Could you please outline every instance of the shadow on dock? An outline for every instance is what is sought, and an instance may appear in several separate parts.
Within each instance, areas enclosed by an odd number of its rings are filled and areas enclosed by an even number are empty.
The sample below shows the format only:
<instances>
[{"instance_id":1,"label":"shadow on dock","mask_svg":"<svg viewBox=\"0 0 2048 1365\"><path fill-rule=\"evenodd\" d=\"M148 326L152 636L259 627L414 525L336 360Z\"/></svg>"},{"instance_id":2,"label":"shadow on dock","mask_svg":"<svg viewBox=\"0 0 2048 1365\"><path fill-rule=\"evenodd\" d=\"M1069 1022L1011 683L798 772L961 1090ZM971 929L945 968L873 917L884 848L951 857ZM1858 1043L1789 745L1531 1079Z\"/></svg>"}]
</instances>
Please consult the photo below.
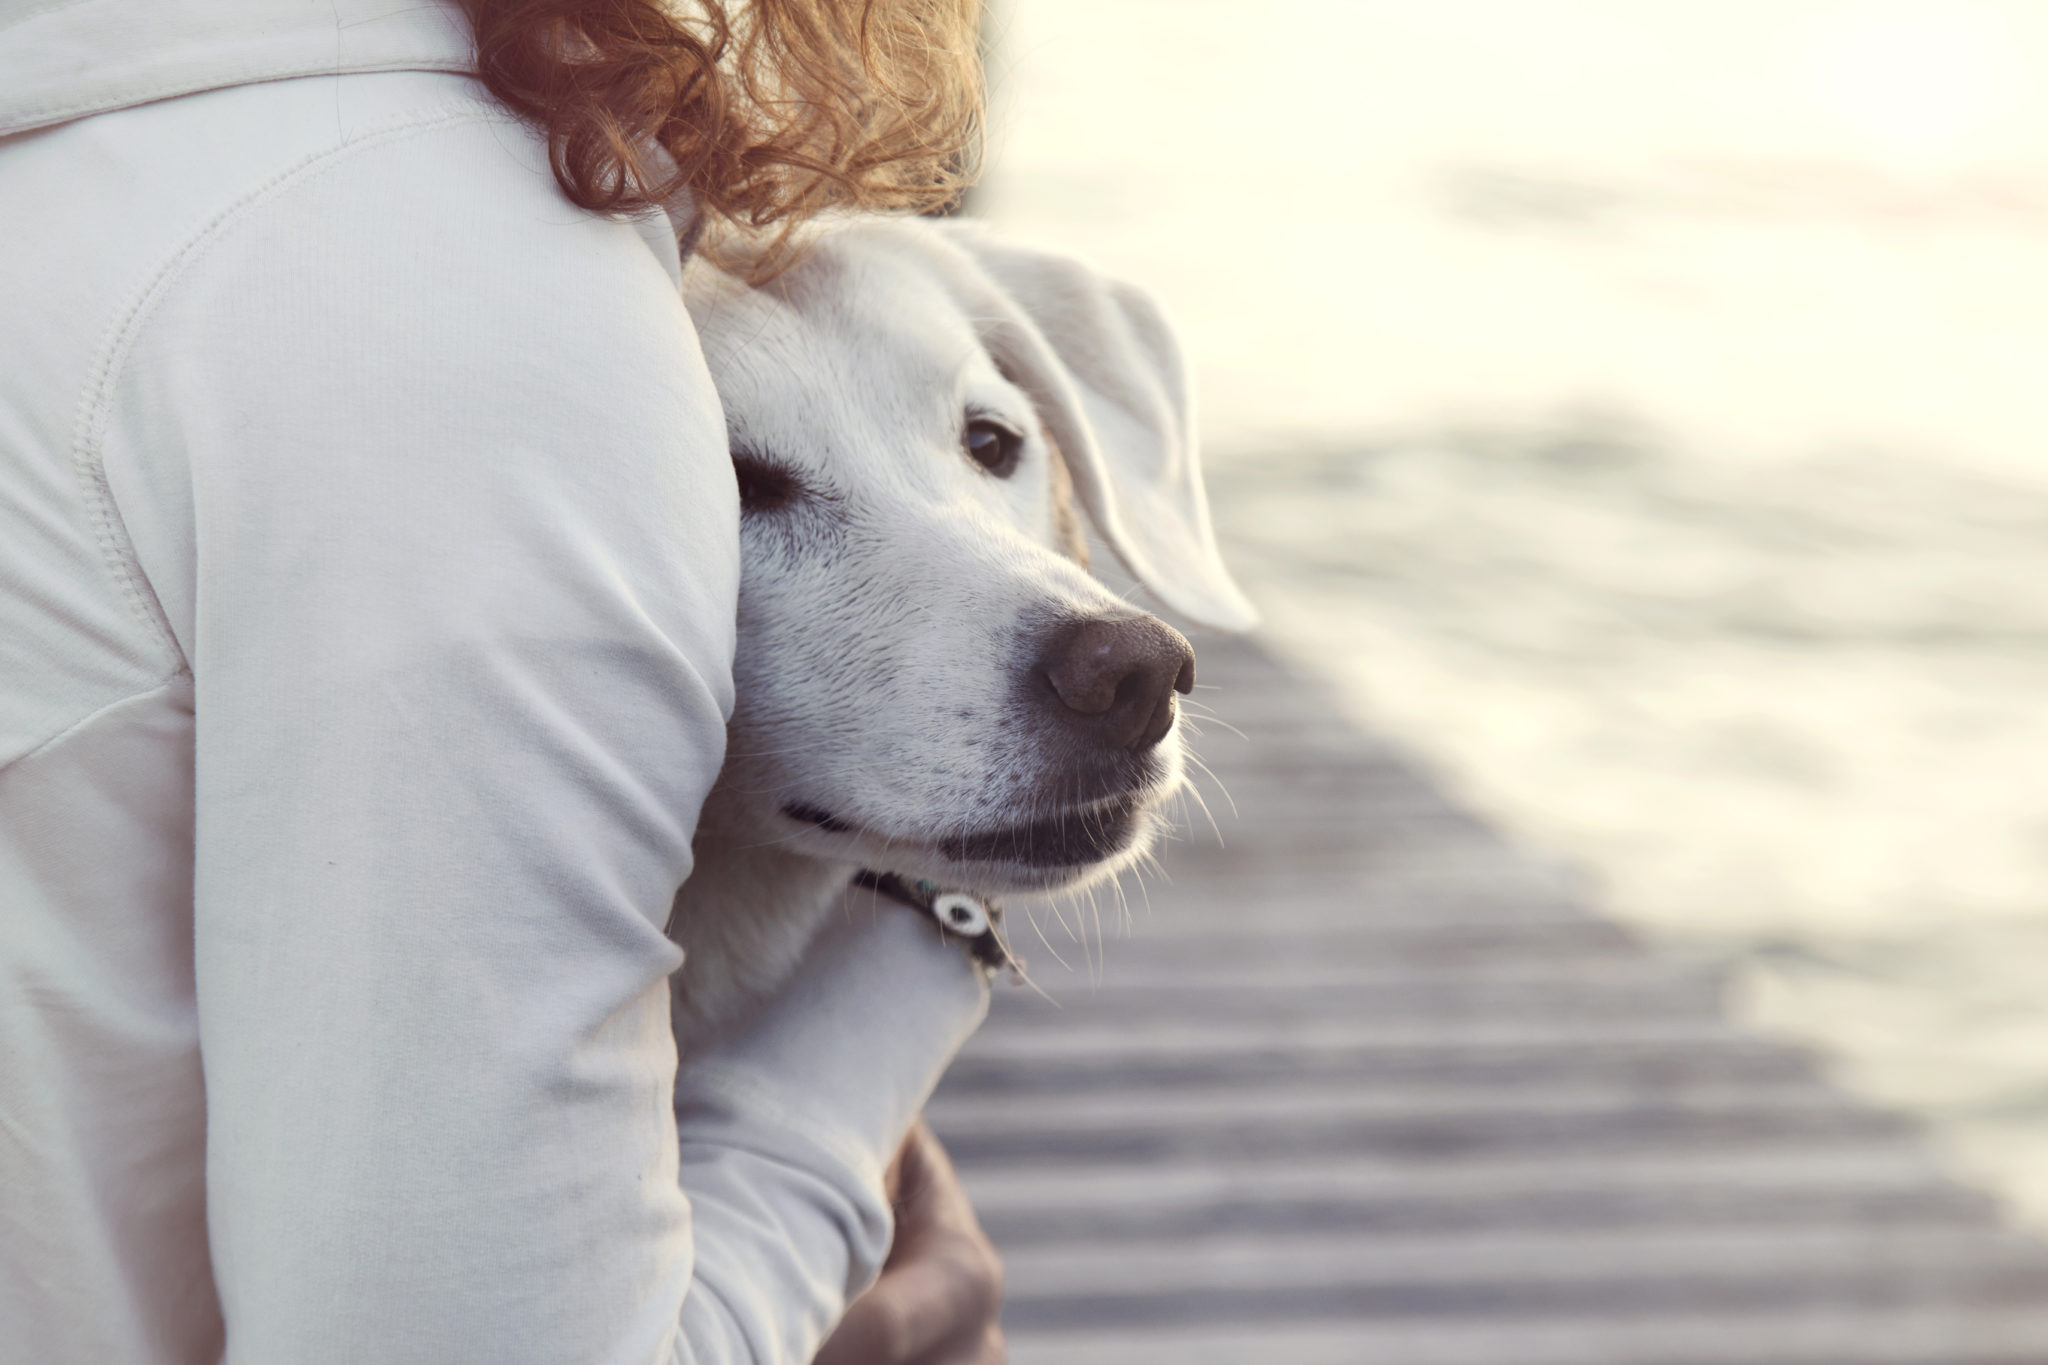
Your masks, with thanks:
<instances>
[{"instance_id":1,"label":"shadow on dock","mask_svg":"<svg viewBox=\"0 0 2048 1365\"><path fill-rule=\"evenodd\" d=\"M1585 906L1569 883L1456 808L1389 747L1347 725L1317 690L1244 643L1205 642L1200 697L1246 739L1211 729L1199 749L1238 806L1216 812L1224 839L1177 844L1133 911L1136 928L1083 951L1048 917L1045 930L1069 971L1021 924L1013 936L1053 1001L1001 987L990 1022L952 1071L929 1110L1009 1267L1008 1323L1016 1363L1210 1365L2035 1365L2048 1359L2048 1248L2004 1226L1990 1200L1943 1177L1911 1124L1838 1092L1801 1053L1729 1022L1715 971L1643 943Z\"/></svg>"}]
</instances>

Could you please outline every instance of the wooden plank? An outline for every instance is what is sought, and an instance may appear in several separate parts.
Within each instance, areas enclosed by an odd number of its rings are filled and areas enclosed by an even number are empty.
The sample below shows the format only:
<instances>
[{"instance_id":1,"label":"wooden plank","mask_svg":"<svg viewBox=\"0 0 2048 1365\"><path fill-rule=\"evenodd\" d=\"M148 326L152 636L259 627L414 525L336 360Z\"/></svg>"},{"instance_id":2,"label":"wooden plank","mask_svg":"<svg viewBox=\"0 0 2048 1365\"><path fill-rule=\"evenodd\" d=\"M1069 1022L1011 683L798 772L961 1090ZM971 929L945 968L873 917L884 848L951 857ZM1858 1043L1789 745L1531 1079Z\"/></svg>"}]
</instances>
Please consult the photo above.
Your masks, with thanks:
<instances>
[{"instance_id":1,"label":"wooden plank","mask_svg":"<svg viewBox=\"0 0 2048 1365\"><path fill-rule=\"evenodd\" d=\"M1943 1179L1936 1164L1912 1144L1892 1142L1812 1143L1786 1151L1745 1147L1713 1150L1674 1164L1667 1154L1507 1153L1427 1166L1355 1152L1318 1163L1270 1163L1255 1158L1166 1165L1133 1180L1129 1167L1113 1163L979 1168L971 1176L976 1202L986 1217L1058 1233L1056 1224L1098 1218L1106 1227L1184 1209L1297 1205L1320 1198L1330 1204L1415 1210L1421 1218L1480 1223L1488 1206L1545 1200L1545 1222L1572 1217L1562 1201L1583 1191L1597 1201L1671 1200L1674 1216L1692 1217L1723 1200L1729 1209L1803 1198L1892 1209L1900 1216L1946 1216L1960 1209L1981 1222L1992 1207L1986 1196ZM1771 1211L1763 1221L1776 1221L1785 1215Z\"/></svg>"},{"instance_id":2,"label":"wooden plank","mask_svg":"<svg viewBox=\"0 0 2048 1365\"><path fill-rule=\"evenodd\" d=\"M976 1059L1110 1055L1123 1048L1132 1056L1296 1051L1309 1056L1320 1050L1428 1048L1471 1049L1526 1047L1567 1053L1608 1048L1661 1047L1674 1062L1689 1058L1688 1049L1760 1044L1723 1020L1687 1017L1634 1020L1624 1027L1598 1019L1497 1020L1481 1017L1413 1018L1326 1018L1277 1024L1179 1019L1112 1023L1077 1015L1062 1020L1064 1027L1012 1028L1005 1013L977 1038L959 1066L964 1074Z\"/></svg>"},{"instance_id":3,"label":"wooden plank","mask_svg":"<svg viewBox=\"0 0 2048 1365\"><path fill-rule=\"evenodd\" d=\"M1324 1160L1353 1151L1395 1155L1417 1162L1452 1161L1502 1151L1637 1153L1648 1150L1668 1151L1674 1159L1736 1143L1785 1148L1812 1141L1888 1137L1904 1131L1899 1119L1827 1096L1786 1103L1662 1104L1648 1100L1637 1103L1494 1113L1468 1111L1278 1119L1257 1114L1194 1124L1131 1120L1087 1127L1029 1128L1016 1125L965 1125L936 1113L932 1120L960 1161L977 1165L1123 1161L1139 1168L1166 1161L1228 1159L1256 1153L1276 1161Z\"/></svg>"},{"instance_id":4,"label":"wooden plank","mask_svg":"<svg viewBox=\"0 0 2048 1365\"><path fill-rule=\"evenodd\" d=\"M1983 1199L1936 1181L1879 1182L1800 1178L1796 1162L1786 1162L1766 1176L1747 1182L1665 1173L1661 1180L1621 1183L1602 1170L1573 1178L1547 1171L1542 1179L1491 1189L1460 1181L1429 1181L1410 1170L1394 1188L1354 1188L1326 1178L1313 1188L1276 1188L1253 1177L1197 1192L1182 1182L1149 1177L1136 1197L1120 1197L1091 1183L977 1181L975 1188L985 1228L1015 1252L1048 1245L1064 1253L1072 1244L1146 1254L1147 1245L1177 1239L1343 1233L1377 1240L1391 1235L1474 1236L1536 1231L1580 1233L1679 1226L1702 1229L1730 1227L1765 1233L1778 1229L1978 1228L1988 1211Z\"/></svg>"},{"instance_id":5,"label":"wooden plank","mask_svg":"<svg viewBox=\"0 0 2048 1365\"><path fill-rule=\"evenodd\" d=\"M1298 984L1218 981L1198 987L1151 989L1110 979L1091 989L1085 984L1048 985L1053 1005L1006 1000L993 1010L1005 1029L1064 1028L1077 1021L1137 1024L1163 1018L1242 1022L1306 1023L1335 1017L1426 1020L1475 1016L1531 1024L1552 1019L1605 1020L1623 1024L1714 1010L1721 998L1717 980L1665 971L1650 963L1645 968L1583 974L1574 981L1476 980L1459 974L1415 975L1366 988L1316 972Z\"/></svg>"},{"instance_id":6,"label":"wooden plank","mask_svg":"<svg viewBox=\"0 0 2048 1365\"><path fill-rule=\"evenodd\" d=\"M1844 1311L1799 1307L1767 1313L1669 1314L1651 1318L1561 1315L1541 1320L1422 1316L1372 1324L1268 1323L1236 1327L1169 1323L1112 1329L1013 1332L1012 1365L1139 1365L1155 1361L1183 1365L1635 1365L2038 1365L2048 1358L2048 1310L1985 1314L1975 1308L1881 1305Z\"/></svg>"},{"instance_id":7,"label":"wooden plank","mask_svg":"<svg viewBox=\"0 0 2048 1365\"><path fill-rule=\"evenodd\" d=\"M941 1104L974 1094L997 1093L1013 1108L1021 1096L1109 1090L1155 1093L1178 1087L1290 1083L1355 1088L1391 1084L1462 1089L1481 1085L1493 1091L1602 1081L1636 1090L1701 1082L1781 1082L1814 1074L1808 1059L1751 1040L1706 1034L1683 1052L1672 1048L1668 1035L1652 1040L1616 1038L1554 1046L1539 1038L1490 1042L1301 1038L1296 1030L1249 1031L1207 1027L1194 1037L1135 1038L1112 1028L1005 1036L1008 1048L979 1050L958 1064L940 1092Z\"/></svg>"},{"instance_id":8,"label":"wooden plank","mask_svg":"<svg viewBox=\"0 0 2048 1365\"><path fill-rule=\"evenodd\" d=\"M1271 1316L1270 1304L1340 1304L1349 1314L1400 1315L1434 1304L1469 1302L1474 1312L1555 1311L1558 1305L1612 1302L1616 1313L1648 1312L1652 1299L1682 1301L1688 1284L1724 1302L1904 1302L1904 1296L1968 1294L1974 1302L2017 1296L2048 1304L2048 1253L2021 1236L1958 1223L1731 1226L1670 1221L1653 1225L1493 1230L1485 1238L1380 1228L1370 1237L1313 1229L1083 1245L1028 1244L1007 1255L1010 1293L1025 1319L1068 1313L1128 1314L1133 1300L1176 1303L1175 1314L1202 1317Z\"/></svg>"},{"instance_id":9,"label":"wooden plank","mask_svg":"<svg viewBox=\"0 0 2048 1365\"><path fill-rule=\"evenodd\" d=\"M1911 1128L1846 1097L1816 1079L1796 1076L1728 1081L1716 1078L1678 1080L1645 1091L1622 1078L1594 1077L1571 1085L1495 1086L1388 1085L1347 1087L1293 1083L1227 1084L1134 1090L1039 1093L1024 1113L1006 1093L936 1096L928 1113L959 1135L1123 1133L1150 1127L1176 1131L1197 1127L1220 1130L1246 1120L1275 1129L1327 1124L1420 1123L1478 1128L1499 1124L1513 1126L1652 1115L1715 1117L1732 1114L1760 1120L1768 1115L1846 1116L1858 1122L1876 1119L1871 1131L1908 1132Z\"/></svg>"}]
</instances>

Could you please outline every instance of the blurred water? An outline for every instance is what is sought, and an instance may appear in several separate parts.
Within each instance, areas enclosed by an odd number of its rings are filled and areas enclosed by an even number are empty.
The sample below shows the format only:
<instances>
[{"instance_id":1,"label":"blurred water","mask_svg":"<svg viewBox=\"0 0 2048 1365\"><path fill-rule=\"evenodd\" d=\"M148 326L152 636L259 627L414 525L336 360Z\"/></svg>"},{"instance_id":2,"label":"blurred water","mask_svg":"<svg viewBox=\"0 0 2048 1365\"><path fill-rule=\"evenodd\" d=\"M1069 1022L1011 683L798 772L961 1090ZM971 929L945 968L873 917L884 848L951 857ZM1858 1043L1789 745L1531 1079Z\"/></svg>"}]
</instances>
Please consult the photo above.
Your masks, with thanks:
<instances>
[{"instance_id":1,"label":"blurred water","mask_svg":"<svg viewBox=\"0 0 2048 1365\"><path fill-rule=\"evenodd\" d=\"M1716 946L1740 960L1754 1014L1825 1045L1862 1089L1938 1116L1964 1155L2043 1211L2048 1169L2048 779L2048 604L2036 586L2048 572L2048 493L1885 455L1839 456L1765 469L1730 466L1615 418L1583 413L1545 428L1437 430L1220 470L1217 491L1237 564L1293 654L1341 681L1361 715L1421 746L1472 800L1536 845L1570 854L1596 874L1609 908L1658 932Z\"/></svg>"},{"instance_id":2,"label":"blurred water","mask_svg":"<svg viewBox=\"0 0 2048 1365\"><path fill-rule=\"evenodd\" d=\"M1215 503L1233 558L1286 650L1335 681L1361 717L1400 734L1512 833L1587 867L1614 914L1731 954L1750 1015L1819 1045L1855 1087L1930 1116L1954 1156L2048 1227L2048 592L2048 18L2018 4L1513 0L1229 6L1204 0L1016 0L1000 43L1005 108L985 210L1008 229L1083 251L1160 292L1182 318L1207 398Z\"/></svg>"}]
</instances>

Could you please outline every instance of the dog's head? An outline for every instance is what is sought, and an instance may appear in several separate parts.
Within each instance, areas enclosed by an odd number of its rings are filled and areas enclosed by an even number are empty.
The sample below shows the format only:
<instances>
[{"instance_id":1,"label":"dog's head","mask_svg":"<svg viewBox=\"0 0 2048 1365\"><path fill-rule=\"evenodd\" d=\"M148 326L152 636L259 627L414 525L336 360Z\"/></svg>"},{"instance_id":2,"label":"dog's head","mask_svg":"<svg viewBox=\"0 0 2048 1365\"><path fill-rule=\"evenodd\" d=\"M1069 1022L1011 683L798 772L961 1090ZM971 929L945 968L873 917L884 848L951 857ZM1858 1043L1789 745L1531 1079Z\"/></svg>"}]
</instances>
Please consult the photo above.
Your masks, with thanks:
<instances>
[{"instance_id":1,"label":"dog's head","mask_svg":"<svg viewBox=\"0 0 2048 1365\"><path fill-rule=\"evenodd\" d=\"M791 270L757 288L700 261L689 267L684 292L725 410L741 496L743 561L734 713L726 765L704 819L720 834L837 861L993 891L1066 887L1139 856L1183 773L1176 698L1193 684L1194 653L1175 630L1125 603L1089 576L1074 501L1136 578L1190 620L1243 629L1254 616L1217 557L1199 472L1187 380L1173 337L1149 298L1067 260L994 244L959 226L873 221L823 230Z\"/></svg>"}]
</instances>

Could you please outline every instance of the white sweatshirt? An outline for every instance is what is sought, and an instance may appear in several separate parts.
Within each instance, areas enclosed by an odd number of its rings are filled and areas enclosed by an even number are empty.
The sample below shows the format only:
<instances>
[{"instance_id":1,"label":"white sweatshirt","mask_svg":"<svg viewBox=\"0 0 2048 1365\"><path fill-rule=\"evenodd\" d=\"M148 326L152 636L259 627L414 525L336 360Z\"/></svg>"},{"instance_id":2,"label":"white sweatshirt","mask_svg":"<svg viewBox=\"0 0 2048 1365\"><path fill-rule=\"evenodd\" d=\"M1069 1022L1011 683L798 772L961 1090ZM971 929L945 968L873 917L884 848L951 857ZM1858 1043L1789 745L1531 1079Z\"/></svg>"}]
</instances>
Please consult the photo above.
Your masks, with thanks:
<instances>
[{"instance_id":1,"label":"white sweatshirt","mask_svg":"<svg viewBox=\"0 0 2048 1365\"><path fill-rule=\"evenodd\" d=\"M737 570L735 497L718 406L673 282L679 268L668 226L601 221L560 197L536 139L465 77L470 37L455 10L415 0L0 0L0 1363L799 1361L876 1269L890 1235L878 1172L985 1002L976 977L905 912L840 926L779 1005L675 1075L665 984L680 955L661 933L724 742Z\"/></svg>"}]
</instances>

